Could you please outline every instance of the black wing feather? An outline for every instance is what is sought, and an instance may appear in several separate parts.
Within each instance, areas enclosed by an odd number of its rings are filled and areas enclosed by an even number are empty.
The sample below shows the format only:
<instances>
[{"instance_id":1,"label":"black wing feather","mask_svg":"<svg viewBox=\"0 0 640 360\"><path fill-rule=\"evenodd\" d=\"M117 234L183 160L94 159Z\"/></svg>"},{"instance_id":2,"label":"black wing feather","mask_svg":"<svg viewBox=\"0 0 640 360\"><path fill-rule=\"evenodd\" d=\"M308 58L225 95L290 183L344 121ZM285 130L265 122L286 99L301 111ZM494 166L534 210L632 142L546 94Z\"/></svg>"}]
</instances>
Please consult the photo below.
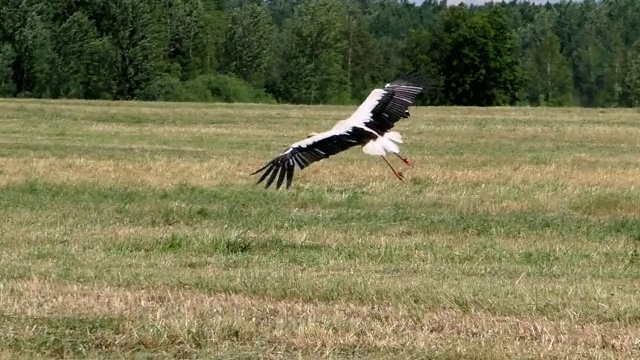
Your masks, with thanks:
<instances>
[{"instance_id":1,"label":"black wing feather","mask_svg":"<svg viewBox=\"0 0 640 360\"><path fill-rule=\"evenodd\" d=\"M284 167L280 169L280 172L277 183L276 188L280 188L283 182L288 171L286 167Z\"/></svg>"},{"instance_id":2,"label":"black wing feather","mask_svg":"<svg viewBox=\"0 0 640 360\"><path fill-rule=\"evenodd\" d=\"M275 179L279 169L278 168L275 168L271 169L271 174L267 180L266 185L265 183L265 188L269 187L273 182Z\"/></svg>"},{"instance_id":3,"label":"black wing feather","mask_svg":"<svg viewBox=\"0 0 640 360\"><path fill-rule=\"evenodd\" d=\"M408 109L410 105L412 105L419 94L427 89L427 85L424 81L415 79L404 80L400 79L392 82L386 85L383 89L385 93L372 110L371 115L371 120L364 124L381 135L382 135L394 127L395 123L401 119L410 117Z\"/></svg>"},{"instance_id":4,"label":"black wing feather","mask_svg":"<svg viewBox=\"0 0 640 360\"><path fill-rule=\"evenodd\" d=\"M294 170L295 169L294 166L288 166L286 169L287 173L287 177L286 186L287 189L291 186L293 178ZM292 163L294 162L290 161L290 165L294 164Z\"/></svg>"},{"instance_id":5,"label":"black wing feather","mask_svg":"<svg viewBox=\"0 0 640 360\"><path fill-rule=\"evenodd\" d=\"M274 181L278 175L278 179L275 186L278 190L286 179L285 185L287 189L291 186L296 165L301 170L307 167L313 163L327 158L352 147L359 144L363 144L374 136L376 136L363 129L354 127L344 133L331 135L317 140L311 143L290 147L287 151L276 157L251 175L256 174L266 169L257 182L258 184L266 179L265 188L268 188Z\"/></svg>"}]
</instances>

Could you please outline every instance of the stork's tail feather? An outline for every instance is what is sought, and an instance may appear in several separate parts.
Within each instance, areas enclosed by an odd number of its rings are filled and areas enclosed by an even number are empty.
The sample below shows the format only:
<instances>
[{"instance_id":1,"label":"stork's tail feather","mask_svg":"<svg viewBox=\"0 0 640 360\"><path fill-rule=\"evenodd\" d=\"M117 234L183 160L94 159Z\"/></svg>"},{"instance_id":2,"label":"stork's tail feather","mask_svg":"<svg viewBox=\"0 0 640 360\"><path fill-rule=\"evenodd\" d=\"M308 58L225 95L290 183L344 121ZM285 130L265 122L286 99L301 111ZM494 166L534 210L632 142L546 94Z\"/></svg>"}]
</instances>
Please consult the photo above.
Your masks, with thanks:
<instances>
[{"instance_id":1,"label":"stork's tail feather","mask_svg":"<svg viewBox=\"0 0 640 360\"><path fill-rule=\"evenodd\" d=\"M397 143L402 143L402 137L400 133L396 131L389 131L391 132L387 132L383 137Z\"/></svg>"},{"instance_id":2,"label":"stork's tail feather","mask_svg":"<svg viewBox=\"0 0 640 360\"><path fill-rule=\"evenodd\" d=\"M384 156L386 152L397 153L400 151L397 143L402 143L402 137L400 133L396 131L391 131L386 133L381 137L376 138L376 139L369 142L363 147L363 152L370 155L380 155Z\"/></svg>"},{"instance_id":3,"label":"stork's tail feather","mask_svg":"<svg viewBox=\"0 0 640 360\"><path fill-rule=\"evenodd\" d=\"M365 154L372 155L378 155L382 156L386 155L385 150L380 141L383 138L377 138L377 139L370 141L363 146L362 150Z\"/></svg>"}]
</instances>

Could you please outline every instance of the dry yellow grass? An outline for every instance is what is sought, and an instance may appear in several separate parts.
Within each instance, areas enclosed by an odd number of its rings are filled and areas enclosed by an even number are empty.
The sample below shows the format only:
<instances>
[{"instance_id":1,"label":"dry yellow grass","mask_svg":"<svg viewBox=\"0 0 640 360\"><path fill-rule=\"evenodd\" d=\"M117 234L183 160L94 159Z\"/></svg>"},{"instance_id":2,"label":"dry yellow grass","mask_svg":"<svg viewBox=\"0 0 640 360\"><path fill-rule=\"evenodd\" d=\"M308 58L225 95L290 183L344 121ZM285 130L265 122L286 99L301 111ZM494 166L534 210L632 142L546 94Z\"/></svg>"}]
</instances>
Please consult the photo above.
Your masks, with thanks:
<instances>
[{"instance_id":1,"label":"dry yellow grass","mask_svg":"<svg viewBox=\"0 0 640 360\"><path fill-rule=\"evenodd\" d=\"M7 315L23 318L71 317L119 318L128 319L108 343L111 352L122 353L133 347L164 348L177 355L181 347L188 355L188 345L196 332L211 349L232 351L236 348L262 342L273 344L273 350L285 349L303 355L311 350L322 349L317 355L326 356L333 350L344 349L375 351L381 355L385 353L414 354L454 350L471 357L478 348L500 348L505 355L530 351L541 356L580 357L605 357L613 351L630 354L640 343L640 331L636 326L587 324L582 326L527 316L521 318L497 316L480 311L469 314L451 310L439 310L421 313L408 309L385 304L366 306L343 304L328 305L298 301L286 301L222 294L206 295L198 292L161 288L150 290L125 290L117 288L58 284L36 280L5 284L3 293L11 293L10 301L3 301L2 306ZM39 330L38 325L14 329L13 337L35 338Z\"/></svg>"},{"instance_id":2,"label":"dry yellow grass","mask_svg":"<svg viewBox=\"0 0 640 360\"><path fill-rule=\"evenodd\" d=\"M20 100L1 100L0 105L0 235L0 358L149 358L427 358L640 358L640 201L639 112L632 110L517 108L416 108L411 118L396 125L404 136L403 153L417 164L412 170L394 161L406 174L407 184L398 182L383 162L354 149L297 173L291 191L262 190L248 174L309 132L323 130L352 112L352 106L288 106Z\"/></svg>"}]
</instances>

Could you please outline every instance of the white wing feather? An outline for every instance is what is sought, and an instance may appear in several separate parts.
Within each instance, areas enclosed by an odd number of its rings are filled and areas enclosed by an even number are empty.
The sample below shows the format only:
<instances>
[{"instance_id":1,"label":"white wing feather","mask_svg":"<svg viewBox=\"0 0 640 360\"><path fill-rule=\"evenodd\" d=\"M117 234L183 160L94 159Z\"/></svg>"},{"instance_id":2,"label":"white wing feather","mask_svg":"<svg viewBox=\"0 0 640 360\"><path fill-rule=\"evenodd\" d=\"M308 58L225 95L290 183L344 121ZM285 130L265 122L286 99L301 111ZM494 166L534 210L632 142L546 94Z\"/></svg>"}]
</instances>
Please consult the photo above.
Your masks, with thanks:
<instances>
[{"instance_id":1,"label":"white wing feather","mask_svg":"<svg viewBox=\"0 0 640 360\"><path fill-rule=\"evenodd\" d=\"M373 89L367 97L354 112L350 117L344 120L337 122L332 129L332 131L339 131L341 132L355 126L364 127L364 123L370 119L371 113L380 100L387 92L382 89Z\"/></svg>"}]
</instances>

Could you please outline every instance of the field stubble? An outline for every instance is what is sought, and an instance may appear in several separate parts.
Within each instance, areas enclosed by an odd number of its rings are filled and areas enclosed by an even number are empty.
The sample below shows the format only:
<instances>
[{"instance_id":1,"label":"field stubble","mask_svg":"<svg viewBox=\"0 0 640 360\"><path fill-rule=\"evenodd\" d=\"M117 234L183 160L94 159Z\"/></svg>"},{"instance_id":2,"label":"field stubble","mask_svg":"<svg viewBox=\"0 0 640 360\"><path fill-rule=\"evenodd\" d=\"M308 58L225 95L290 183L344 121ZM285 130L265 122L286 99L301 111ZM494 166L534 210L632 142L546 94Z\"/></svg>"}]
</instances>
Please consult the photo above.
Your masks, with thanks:
<instances>
[{"instance_id":1,"label":"field stubble","mask_svg":"<svg viewBox=\"0 0 640 360\"><path fill-rule=\"evenodd\" d=\"M354 107L172 104L160 103L4 100L0 104L0 245L0 358L27 357L137 357L312 358L640 358L640 144L640 113L629 110L516 108L418 108L396 127L404 135L403 153L417 164L412 170L394 161L406 174L407 184L400 183L381 160L353 149L297 173L291 191L263 190L248 174L309 132L323 130L350 113Z\"/></svg>"}]
</instances>

